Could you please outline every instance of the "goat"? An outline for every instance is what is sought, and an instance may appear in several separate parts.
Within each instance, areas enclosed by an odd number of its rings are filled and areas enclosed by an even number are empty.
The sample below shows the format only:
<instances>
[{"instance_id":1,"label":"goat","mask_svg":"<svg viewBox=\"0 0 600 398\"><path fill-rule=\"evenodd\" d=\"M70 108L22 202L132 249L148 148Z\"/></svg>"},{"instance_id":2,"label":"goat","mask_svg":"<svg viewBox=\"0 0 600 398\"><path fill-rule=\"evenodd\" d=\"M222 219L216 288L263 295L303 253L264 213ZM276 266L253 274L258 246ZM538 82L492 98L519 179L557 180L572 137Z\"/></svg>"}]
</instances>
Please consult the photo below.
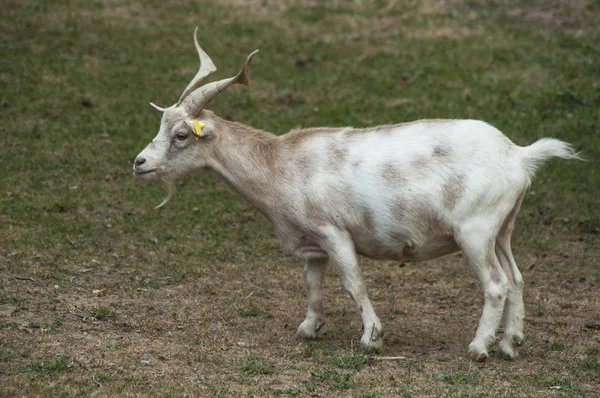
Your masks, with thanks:
<instances>
[{"instance_id":1,"label":"goat","mask_svg":"<svg viewBox=\"0 0 600 398\"><path fill-rule=\"evenodd\" d=\"M557 139L545 138L525 147L517 146L498 130L485 122L472 120L426 120L362 129L348 127L298 129L279 136L220 118L204 108L212 98L233 84L249 85L251 63L257 51L250 54L239 73L234 77L201 85L202 80L215 71L216 67L199 45L196 28L193 39L200 59L200 68L175 105L165 109L150 103L163 116L157 136L135 159L133 170L135 176L143 180L163 182L169 195L158 207L162 207L172 196L177 178L191 171L210 168L270 220L283 246L305 262L304 275L308 292L307 316L297 329L298 337L314 339L324 323L323 288L327 264L332 263L361 314L364 332L360 341L361 349L379 352L382 346L382 327L370 301L359 270L358 254L369 258L405 261L422 261L461 251L479 279L484 295L484 306L475 337L468 347L469 356L481 362L488 357L488 348L495 342L495 332L504 313L504 333L498 349L505 358L515 358L524 338L523 280L512 254L510 242L514 221L537 167L550 156L574 160L578 155L570 145Z\"/></svg>"}]
</instances>

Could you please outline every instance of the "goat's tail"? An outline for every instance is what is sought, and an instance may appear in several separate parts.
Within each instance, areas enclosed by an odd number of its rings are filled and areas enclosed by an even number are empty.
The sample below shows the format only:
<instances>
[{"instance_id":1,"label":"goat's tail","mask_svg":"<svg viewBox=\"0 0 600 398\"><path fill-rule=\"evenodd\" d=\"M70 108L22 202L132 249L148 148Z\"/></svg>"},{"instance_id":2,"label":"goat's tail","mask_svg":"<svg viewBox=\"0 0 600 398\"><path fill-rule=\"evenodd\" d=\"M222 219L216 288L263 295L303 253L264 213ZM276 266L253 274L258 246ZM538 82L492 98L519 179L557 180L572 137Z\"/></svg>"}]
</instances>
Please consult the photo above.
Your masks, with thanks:
<instances>
[{"instance_id":1,"label":"goat's tail","mask_svg":"<svg viewBox=\"0 0 600 398\"><path fill-rule=\"evenodd\" d=\"M530 145L522 148L522 159L523 165L530 179L532 179L537 169L543 162L552 157L559 157L565 159L577 159L582 160L577 151L573 148L571 144L552 138L543 138Z\"/></svg>"}]
</instances>

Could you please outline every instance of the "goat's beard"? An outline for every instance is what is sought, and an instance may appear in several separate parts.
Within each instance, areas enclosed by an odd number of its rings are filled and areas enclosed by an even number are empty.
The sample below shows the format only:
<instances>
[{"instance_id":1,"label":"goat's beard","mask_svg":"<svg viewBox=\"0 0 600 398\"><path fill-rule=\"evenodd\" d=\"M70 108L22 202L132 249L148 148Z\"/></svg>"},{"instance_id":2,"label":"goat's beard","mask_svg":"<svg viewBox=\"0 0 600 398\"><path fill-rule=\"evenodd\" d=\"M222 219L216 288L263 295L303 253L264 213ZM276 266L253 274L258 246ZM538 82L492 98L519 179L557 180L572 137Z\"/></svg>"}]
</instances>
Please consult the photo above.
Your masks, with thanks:
<instances>
[{"instance_id":1,"label":"goat's beard","mask_svg":"<svg viewBox=\"0 0 600 398\"><path fill-rule=\"evenodd\" d=\"M175 180L170 179L166 179L162 178L160 182L167 191L168 195L167 196L160 204L155 207L155 209L159 209L166 205L172 197L176 191Z\"/></svg>"}]
</instances>

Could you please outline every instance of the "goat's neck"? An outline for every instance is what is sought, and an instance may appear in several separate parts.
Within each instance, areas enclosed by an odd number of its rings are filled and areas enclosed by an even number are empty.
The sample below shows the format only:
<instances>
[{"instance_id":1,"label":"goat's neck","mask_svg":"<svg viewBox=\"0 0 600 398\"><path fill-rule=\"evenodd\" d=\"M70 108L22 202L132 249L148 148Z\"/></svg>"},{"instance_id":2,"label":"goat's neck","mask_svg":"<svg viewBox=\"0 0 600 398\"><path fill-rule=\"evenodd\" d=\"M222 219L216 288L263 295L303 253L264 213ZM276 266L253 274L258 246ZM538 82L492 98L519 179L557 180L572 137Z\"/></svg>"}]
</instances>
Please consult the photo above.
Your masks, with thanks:
<instances>
[{"instance_id":1,"label":"goat's neck","mask_svg":"<svg viewBox=\"0 0 600 398\"><path fill-rule=\"evenodd\" d=\"M260 130L256 130L242 124L232 122L213 116L216 127L217 142L215 146L214 155L208 162L208 167L226 181L248 201L266 215L270 203L274 201L272 188L275 165L277 139L273 134Z\"/></svg>"}]
</instances>

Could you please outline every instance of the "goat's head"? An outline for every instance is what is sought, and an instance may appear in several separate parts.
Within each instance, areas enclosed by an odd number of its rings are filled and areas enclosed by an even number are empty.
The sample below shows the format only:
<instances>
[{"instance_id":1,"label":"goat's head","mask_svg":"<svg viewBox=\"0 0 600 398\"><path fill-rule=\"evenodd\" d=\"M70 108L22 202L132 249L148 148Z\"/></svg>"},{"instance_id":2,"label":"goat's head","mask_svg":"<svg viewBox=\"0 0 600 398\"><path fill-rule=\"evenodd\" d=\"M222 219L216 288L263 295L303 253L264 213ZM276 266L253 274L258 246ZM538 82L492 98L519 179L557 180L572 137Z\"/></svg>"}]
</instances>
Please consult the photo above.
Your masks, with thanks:
<instances>
[{"instance_id":1,"label":"goat's head","mask_svg":"<svg viewBox=\"0 0 600 398\"><path fill-rule=\"evenodd\" d=\"M150 104L162 117L159 132L152 142L136 157L133 169L134 176L147 181L160 181L168 188L168 196L157 208L166 204L174 192L174 183L177 178L191 171L206 167L217 133L214 123L204 108L212 98L233 84L241 84L248 85L250 74L250 65L258 50L250 54L239 73L234 77L213 82L201 86L202 80L217 70L214 63L198 44L196 27L194 34L194 43L200 59L200 68L196 75L188 85L176 104L168 108L162 108L154 104Z\"/></svg>"}]
</instances>

